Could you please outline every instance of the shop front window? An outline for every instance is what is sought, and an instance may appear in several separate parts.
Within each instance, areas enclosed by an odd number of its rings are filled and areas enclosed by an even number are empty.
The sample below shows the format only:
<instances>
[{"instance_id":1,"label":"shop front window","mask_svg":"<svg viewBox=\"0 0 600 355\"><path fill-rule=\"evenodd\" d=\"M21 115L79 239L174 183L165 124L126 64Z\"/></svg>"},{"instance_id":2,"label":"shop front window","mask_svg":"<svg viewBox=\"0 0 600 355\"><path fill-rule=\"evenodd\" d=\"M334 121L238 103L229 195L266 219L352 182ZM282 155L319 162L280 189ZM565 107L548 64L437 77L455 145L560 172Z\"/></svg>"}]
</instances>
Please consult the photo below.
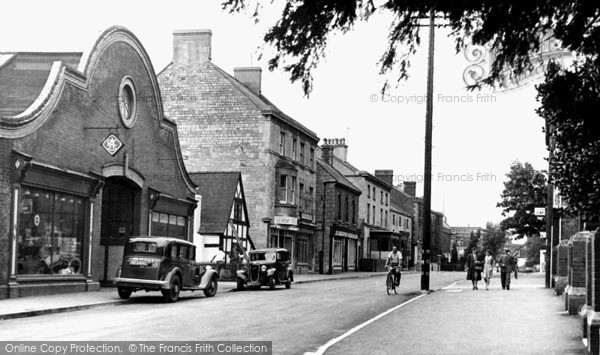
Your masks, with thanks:
<instances>
[{"instance_id":1,"label":"shop front window","mask_svg":"<svg viewBox=\"0 0 600 355\"><path fill-rule=\"evenodd\" d=\"M83 247L83 242L85 235L85 200L80 197L40 189L24 187L19 214L18 255L18 274L23 275L40 274L69 275L82 273Z\"/></svg>"},{"instance_id":2,"label":"shop front window","mask_svg":"<svg viewBox=\"0 0 600 355\"><path fill-rule=\"evenodd\" d=\"M298 237L298 251L297 255L298 259L298 263L308 263L308 248L309 250L308 243L308 236L304 234L300 234Z\"/></svg>"},{"instance_id":3,"label":"shop front window","mask_svg":"<svg viewBox=\"0 0 600 355\"><path fill-rule=\"evenodd\" d=\"M151 231L151 235L156 236L164 236L173 237L185 240L187 235L187 219L186 217L170 214L159 212L153 212L152 215Z\"/></svg>"}]
</instances>

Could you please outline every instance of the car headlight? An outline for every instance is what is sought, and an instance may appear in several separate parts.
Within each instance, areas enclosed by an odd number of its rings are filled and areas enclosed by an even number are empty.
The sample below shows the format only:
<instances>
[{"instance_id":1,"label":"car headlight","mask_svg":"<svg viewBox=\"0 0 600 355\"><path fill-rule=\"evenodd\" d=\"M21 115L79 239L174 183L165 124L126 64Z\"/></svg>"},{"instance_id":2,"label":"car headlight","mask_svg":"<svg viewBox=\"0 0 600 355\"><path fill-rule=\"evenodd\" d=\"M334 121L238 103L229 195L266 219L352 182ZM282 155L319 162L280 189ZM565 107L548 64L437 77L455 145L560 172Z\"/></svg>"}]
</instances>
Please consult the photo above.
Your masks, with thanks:
<instances>
[{"instance_id":1,"label":"car headlight","mask_svg":"<svg viewBox=\"0 0 600 355\"><path fill-rule=\"evenodd\" d=\"M261 267L261 271L264 272L268 269L267 268L266 265L262 265Z\"/></svg>"}]
</instances>

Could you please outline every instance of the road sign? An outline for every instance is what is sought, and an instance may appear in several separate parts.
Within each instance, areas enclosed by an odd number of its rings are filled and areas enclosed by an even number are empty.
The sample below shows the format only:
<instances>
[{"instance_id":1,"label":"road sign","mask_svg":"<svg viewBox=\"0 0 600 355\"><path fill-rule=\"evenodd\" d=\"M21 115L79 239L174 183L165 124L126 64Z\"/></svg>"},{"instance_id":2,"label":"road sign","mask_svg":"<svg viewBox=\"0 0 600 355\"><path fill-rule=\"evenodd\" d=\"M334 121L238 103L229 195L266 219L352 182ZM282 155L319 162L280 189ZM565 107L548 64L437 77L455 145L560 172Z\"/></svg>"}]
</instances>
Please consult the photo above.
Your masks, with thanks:
<instances>
[{"instance_id":1,"label":"road sign","mask_svg":"<svg viewBox=\"0 0 600 355\"><path fill-rule=\"evenodd\" d=\"M534 210L534 215L539 216L545 216L546 214L546 208L544 207L535 207Z\"/></svg>"}]
</instances>

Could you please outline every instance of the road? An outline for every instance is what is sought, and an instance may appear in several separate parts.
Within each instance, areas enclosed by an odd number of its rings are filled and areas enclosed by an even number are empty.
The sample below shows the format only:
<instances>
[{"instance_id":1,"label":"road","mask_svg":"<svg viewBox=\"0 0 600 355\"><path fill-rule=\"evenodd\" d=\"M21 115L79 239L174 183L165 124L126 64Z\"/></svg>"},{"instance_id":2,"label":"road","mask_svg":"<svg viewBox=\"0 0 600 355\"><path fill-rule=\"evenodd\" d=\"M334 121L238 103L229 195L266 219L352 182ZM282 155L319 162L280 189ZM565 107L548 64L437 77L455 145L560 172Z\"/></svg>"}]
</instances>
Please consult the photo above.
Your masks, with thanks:
<instances>
[{"instance_id":1,"label":"road","mask_svg":"<svg viewBox=\"0 0 600 355\"><path fill-rule=\"evenodd\" d=\"M356 326L420 294L420 274L404 274L398 295L387 296L384 276L295 284L288 290L282 287L272 291L266 288L239 292L219 293L215 298L207 298L202 295L183 291L181 300L173 305L164 303L159 293L141 293L132 295L133 302L81 311L1 321L0 326L0 339L10 341L43 340L91 340L162 341L171 340L220 341L225 340L272 341L274 354L301 354L314 351L332 339L341 335ZM433 273L431 280L431 289L437 289L464 278L463 273Z\"/></svg>"}]
</instances>

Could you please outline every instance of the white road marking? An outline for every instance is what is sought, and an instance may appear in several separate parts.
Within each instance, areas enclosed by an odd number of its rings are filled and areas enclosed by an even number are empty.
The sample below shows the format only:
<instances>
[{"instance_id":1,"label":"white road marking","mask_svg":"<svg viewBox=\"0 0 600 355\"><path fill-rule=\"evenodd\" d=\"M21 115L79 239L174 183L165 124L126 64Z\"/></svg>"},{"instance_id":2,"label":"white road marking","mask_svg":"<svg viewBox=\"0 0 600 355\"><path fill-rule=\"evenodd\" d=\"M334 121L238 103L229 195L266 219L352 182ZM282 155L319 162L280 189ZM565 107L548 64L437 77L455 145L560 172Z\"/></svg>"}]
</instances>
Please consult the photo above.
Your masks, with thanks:
<instances>
[{"instance_id":1,"label":"white road marking","mask_svg":"<svg viewBox=\"0 0 600 355\"><path fill-rule=\"evenodd\" d=\"M359 330L373 322L402 307L426 295L427 294L422 294L384 312L355 327L351 329L347 332L331 340L324 345L320 347L315 353L307 352L303 355L322 355L329 348L340 341Z\"/></svg>"}]
</instances>

